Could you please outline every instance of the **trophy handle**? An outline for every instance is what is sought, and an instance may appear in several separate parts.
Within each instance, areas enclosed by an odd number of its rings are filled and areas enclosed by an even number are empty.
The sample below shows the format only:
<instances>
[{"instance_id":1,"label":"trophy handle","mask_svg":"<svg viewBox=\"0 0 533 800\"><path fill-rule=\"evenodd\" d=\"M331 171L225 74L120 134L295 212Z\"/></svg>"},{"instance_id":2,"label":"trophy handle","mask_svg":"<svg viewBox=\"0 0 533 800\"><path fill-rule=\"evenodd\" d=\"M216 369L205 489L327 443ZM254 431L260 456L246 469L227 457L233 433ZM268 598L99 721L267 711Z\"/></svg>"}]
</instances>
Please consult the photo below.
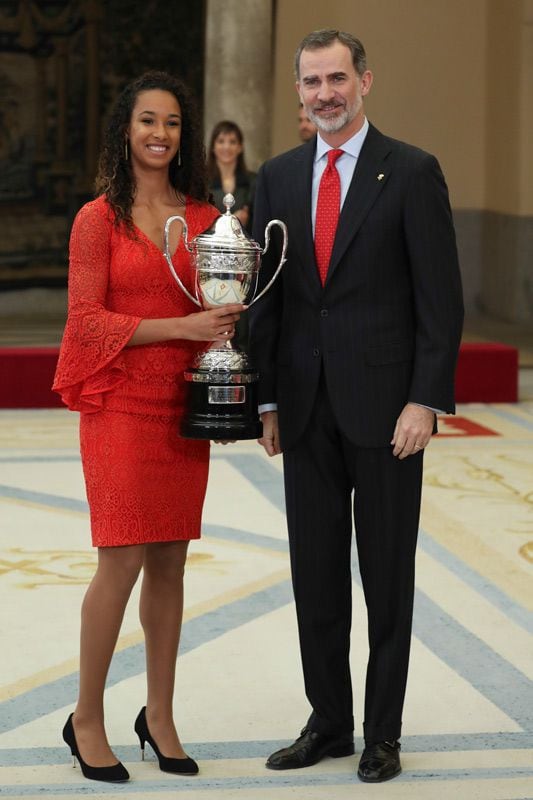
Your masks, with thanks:
<instances>
[{"instance_id":1,"label":"trophy handle","mask_svg":"<svg viewBox=\"0 0 533 800\"><path fill-rule=\"evenodd\" d=\"M202 307L202 305L198 298L193 296L184 285L174 268L169 250L169 242L168 242L170 226L174 221L179 220L183 226L183 233L182 233L187 251L190 253L192 252L191 248L188 242L188 227L184 218L178 214L167 219L164 231L164 254L173 277L187 297L197 305L197 306Z\"/></svg>"},{"instance_id":2,"label":"trophy handle","mask_svg":"<svg viewBox=\"0 0 533 800\"><path fill-rule=\"evenodd\" d=\"M270 231L271 227L276 225L280 227L283 233L283 244L281 258L277 268L272 278L259 294L252 299L248 306L249 307L264 295L270 288L276 279L283 265L286 261L285 257L288 244L288 234L286 224L280 220L271 220L267 225L265 231L265 247L262 251L261 255L265 255L268 249L270 241Z\"/></svg>"}]
</instances>

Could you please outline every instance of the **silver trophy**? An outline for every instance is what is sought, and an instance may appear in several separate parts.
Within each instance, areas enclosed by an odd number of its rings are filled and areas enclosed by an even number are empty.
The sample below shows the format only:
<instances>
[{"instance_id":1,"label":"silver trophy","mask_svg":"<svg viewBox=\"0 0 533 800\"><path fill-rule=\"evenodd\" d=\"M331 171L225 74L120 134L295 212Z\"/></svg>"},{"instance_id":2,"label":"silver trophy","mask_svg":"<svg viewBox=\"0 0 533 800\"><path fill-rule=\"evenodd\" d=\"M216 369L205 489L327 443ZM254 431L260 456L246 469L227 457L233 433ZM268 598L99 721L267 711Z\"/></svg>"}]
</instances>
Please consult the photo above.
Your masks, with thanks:
<instances>
[{"instance_id":1,"label":"silver trophy","mask_svg":"<svg viewBox=\"0 0 533 800\"><path fill-rule=\"evenodd\" d=\"M187 297L201 308L237 303L250 306L266 293L275 281L285 261L288 240L286 224L279 220L272 220L266 225L264 249L243 231L240 221L230 211L235 202L233 195L227 194L223 200L226 212L218 218L210 228L189 241L187 223L181 215L172 216L166 221L164 235L164 254L173 277ZM198 353L189 369L184 372L185 379L190 385L187 411L182 422L181 433L185 438L202 439L249 439L261 436L262 428L257 409L257 386L258 376L246 351L236 347L229 340L223 344L215 342L209 348ZM192 256L192 267L194 271L194 296L189 292L176 272L170 255L168 242L170 226L176 219L182 223L185 247ZM270 232L273 226L281 227L283 235L281 258L273 276L261 292L257 294L258 279L262 256L267 252L270 241Z\"/></svg>"}]
</instances>

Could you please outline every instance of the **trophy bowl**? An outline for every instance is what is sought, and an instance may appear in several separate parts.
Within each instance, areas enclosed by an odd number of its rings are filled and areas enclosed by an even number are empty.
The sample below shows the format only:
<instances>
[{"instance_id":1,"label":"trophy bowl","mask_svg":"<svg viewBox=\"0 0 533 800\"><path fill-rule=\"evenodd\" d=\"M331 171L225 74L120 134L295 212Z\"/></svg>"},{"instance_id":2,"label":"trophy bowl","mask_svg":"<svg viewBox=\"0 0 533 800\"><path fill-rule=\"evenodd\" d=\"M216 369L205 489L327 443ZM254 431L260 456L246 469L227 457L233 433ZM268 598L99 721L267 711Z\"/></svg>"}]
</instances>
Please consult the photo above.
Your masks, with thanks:
<instances>
[{"instance_id":1,"label":"trophy bowl","mask_svg":"<svg viewBox=\"0 0 533 800\"><path fill-rule=\"evenodd\" d=\"M229 194L224 197L225 213L206 231L189 241L186 221L180 216L171 216L165 224L165 257L174 278L184 293L200 308L239 303L250 306L266 293L276 279L284 263L287 246L287 228L280 220L271 220L266 227L264 249L243 231L240 221L230 212L235 199ZM181 426L181 436L194 439L239 440L257 438L263 434L257 408L257 383L259 378L246 351L237 347L229 340L224 343L214 342L208 349L200 351L183 375L189 384L188 407ZM186 248L192 257L195 297L187 290L174 268L168 246L169 226L176 220L181 220ZM257 290L261 258L268 250L271 228L276 225L282 229L283 244L280 262L271 279L258 295Z\"/></svg>"}]
</instances>

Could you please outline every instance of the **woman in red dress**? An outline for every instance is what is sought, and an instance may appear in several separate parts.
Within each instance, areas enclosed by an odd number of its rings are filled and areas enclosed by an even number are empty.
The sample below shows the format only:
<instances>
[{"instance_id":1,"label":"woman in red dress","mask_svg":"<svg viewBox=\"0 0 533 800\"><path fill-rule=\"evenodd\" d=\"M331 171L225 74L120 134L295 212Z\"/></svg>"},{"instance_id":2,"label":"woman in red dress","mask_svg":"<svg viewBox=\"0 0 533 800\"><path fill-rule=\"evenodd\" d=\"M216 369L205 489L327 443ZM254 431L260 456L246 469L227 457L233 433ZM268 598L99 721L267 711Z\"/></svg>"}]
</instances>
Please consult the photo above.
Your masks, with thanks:
<instances>
[{"instance_id":1,"label":"woman in red dress","mask_svg":"<svg viewBox=\"0 0 533 800\"><path fill-rule=\"evenodd\" d=\"M130 775L115 757L105 736L103 702L105 681L129 596L142 568L143 574L139 616L145 634L148 690L147 700L134 725L142 747L149 741L164 771L186 774L198 773L198 765L184 753L173 721L172 708L176 660L183 610L183 574L189 540L198 538L208 473L209 442L184 440L178 434L185 393L184 371L200 347L232 336L242 305L199 311L173 280L162 250L165 220L176 213L185 217L191 238L209 227L219 212L208 203L202 142L188 92L179 81L165 73L149 72L129 85L120 95L108 124L97 179L97 198L80 209L73 226L70 247L68 315L54 385L69 408L80 412L80 447L90 511L93 546L98 547L98 566L82 605L79 699L62 733L87 778L124 782ZM192 292L190 262L179 222L171 226L170 243L174 267Z\"/></svg>"}]
</instances>

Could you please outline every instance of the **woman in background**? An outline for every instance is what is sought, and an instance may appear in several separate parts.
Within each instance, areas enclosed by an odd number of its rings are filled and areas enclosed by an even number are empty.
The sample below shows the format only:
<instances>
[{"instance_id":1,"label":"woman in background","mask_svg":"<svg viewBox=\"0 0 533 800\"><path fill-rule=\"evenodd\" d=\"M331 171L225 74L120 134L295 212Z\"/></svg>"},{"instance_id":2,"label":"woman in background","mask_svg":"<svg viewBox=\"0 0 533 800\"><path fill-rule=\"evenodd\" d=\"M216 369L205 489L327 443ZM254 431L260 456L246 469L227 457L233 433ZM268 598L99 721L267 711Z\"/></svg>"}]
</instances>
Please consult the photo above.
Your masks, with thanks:
<instances>
[{"instance_id":1,"label":"woman in background","mask_svg":"<svg viewBox=\"0 0 533 800\"><path fill-rule=\"evenodd\" d=\"M244 230L251 235L256 173L247 170L245 160L243 135L239 126L230 120L223 120L216 124L212 132L208 150L207 166L209 189L216 207L223 213L226 209L223 203L224 196L230 192L234 197L235 203L231 211L239 220ZM247 349L249 332L248 323L248 315L244 314L237 323L234 343L237 348Z\"/></svg>"},{"instance_id":2,"label":"woman in background","mask_svg":"<svg viewBox=\"0 0 533 800\"><path fill-rule=\"evenodd\" d=\"M235 198L235 204L230 211L237 217L247 232L251 232L256 173L247 170L245 162L243 136L240 126L231 121L225 120L218 123L213 129L208 150L208 173L209 189L212 194L215 204L219 211L224 212L223 197L230 192Z\"/></svg>"}]
</instances>

